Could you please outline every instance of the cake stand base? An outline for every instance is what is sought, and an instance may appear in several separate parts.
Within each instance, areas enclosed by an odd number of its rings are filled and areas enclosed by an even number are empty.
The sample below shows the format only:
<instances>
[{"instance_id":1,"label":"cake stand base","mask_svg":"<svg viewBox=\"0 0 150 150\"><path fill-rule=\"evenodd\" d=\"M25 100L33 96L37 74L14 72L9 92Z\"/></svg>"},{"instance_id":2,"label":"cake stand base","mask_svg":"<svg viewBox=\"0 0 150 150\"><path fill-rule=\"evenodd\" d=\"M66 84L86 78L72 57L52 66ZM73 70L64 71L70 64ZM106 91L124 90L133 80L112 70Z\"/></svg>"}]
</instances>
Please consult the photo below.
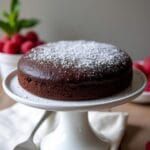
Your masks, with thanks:
<instances>
[{"instance_id":1,"label":"cake stand base","mask_svg":"<svg viewBox=\"0 0 150 150\"><path fill-rule=\"evenodd\" d=\"M44 138L44 139L41 145L41 150L108 150L109 148L109 142L107 142L102 138L98 138L93 132L89 124L88 119L88 113L86 112L59 112L60 119L59 123L57 127L54 131Z\"/></svg>"}]
</instances>

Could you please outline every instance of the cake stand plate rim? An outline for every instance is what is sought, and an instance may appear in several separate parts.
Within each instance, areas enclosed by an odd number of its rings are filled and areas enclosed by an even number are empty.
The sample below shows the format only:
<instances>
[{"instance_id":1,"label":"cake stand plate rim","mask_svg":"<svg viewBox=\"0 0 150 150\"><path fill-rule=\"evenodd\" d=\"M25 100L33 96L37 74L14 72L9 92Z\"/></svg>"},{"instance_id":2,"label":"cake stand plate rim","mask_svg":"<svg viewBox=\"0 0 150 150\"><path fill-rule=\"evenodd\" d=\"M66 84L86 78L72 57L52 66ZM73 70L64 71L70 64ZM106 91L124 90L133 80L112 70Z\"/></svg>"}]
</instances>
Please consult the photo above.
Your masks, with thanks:
<instances>
[{"instance_id":1,"label":"cake stand plate rim","mask_svg":"<svg viewBox=\"0 0 150 150\"><path fill-rule=\"evenodd\" d=\"M50 111L78 111L98 110L102 109L109 108L125 103L133 99L142 93L146 85L146 78L144 74L137 70L134 70L133 73L133 78L132 85L125 90L121 92L118 94L104 98L92 100L82 101L66 101L52 100L36 96L28 92L20 86L20 85L17 78L17 71L16 69L13 71L4 79L3 84L4 91L5 91L7 95L16 101L33 107L44 109Z\"/></svg>"}]
</instances>

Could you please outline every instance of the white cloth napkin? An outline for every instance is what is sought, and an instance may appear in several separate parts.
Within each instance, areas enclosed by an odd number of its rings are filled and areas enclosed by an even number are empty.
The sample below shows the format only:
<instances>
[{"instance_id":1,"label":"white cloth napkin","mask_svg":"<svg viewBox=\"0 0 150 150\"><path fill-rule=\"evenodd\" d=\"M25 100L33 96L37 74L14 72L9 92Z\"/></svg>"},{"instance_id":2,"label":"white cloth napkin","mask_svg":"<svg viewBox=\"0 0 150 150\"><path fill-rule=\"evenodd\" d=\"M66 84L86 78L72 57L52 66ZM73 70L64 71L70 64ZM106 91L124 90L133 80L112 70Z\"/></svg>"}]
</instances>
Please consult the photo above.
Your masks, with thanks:
<instances>
[{"instance_id":1,"label":"white cloth napkin","mask_svg":"<svg viewBox=\"0 0 150 150\"><path fill-rule=\"evenodd\" d=\"M37 123L41 117L43 115L44 111L39 109L33 108L20 104L15 104L15 105L7 109L0 112L0 150L13 150L14 147L18 144L27 139L34 127ZM90 112L89 115L89 121L94 131L98 136L102 136L104 137L110 142L111 146L111 150L117 150L119 146L124 133L125 127L127 122L127 118L128 114L127 113L115 112ZM52 121L46 121L41 127L37 133L34 139L35 143L40 144L40 143L42 139L46 134L50 132L50 128L47 127L51 125L49 123Z\"/></svg>"}]
</instances>

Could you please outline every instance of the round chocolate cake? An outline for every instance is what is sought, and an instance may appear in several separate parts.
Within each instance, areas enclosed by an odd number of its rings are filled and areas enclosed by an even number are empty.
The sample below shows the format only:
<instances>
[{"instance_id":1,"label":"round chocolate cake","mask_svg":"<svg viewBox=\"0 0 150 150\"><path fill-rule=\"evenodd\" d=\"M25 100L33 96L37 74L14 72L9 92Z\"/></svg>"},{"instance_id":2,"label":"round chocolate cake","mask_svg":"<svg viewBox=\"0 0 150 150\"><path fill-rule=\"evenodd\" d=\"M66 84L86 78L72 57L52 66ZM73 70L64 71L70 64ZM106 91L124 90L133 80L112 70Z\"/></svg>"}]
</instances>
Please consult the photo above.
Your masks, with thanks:
<instances>
[{"instance_id":1,"label":"round chocolate cake","mask_svg":"<svg viewBox=\"0 0 150 150\"><path fill-rule=\"evenodd\" d=\"M108 44L91 41L62 41L54 43L50 43L33 49L28 53L22 57L18 64L18 77L20 85L25 89L34 94L43 97L51 99L60 100L71 100L69 101L78 100L82 100L95 99L113 95L123 90L128 87L131 83L132 79L132 61L128 54L115 46Z\"/></svg>"}]
</instances>

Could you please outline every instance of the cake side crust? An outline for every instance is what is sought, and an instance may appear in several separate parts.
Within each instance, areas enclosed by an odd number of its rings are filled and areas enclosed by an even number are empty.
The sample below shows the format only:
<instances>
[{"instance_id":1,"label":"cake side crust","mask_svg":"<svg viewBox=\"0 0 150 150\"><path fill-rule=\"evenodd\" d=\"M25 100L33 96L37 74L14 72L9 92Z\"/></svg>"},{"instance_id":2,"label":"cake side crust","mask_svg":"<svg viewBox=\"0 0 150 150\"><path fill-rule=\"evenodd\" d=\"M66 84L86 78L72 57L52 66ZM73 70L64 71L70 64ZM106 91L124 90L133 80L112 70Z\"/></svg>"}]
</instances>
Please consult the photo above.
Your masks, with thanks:
<instances>
[{"instance_id":1,"label":"cake side crust","mask_svg":"<svg viewBox=\"0 0 150 150\"><path fill-rule=\"evenodd\" d=\"M30 77L19 71L18 72L18 79L21 86L28 91L38 96L50 99L61 100L69 100L73 101L84 100L95 99L113 95L125 89L130 85L131 85L132 79L132 70L129 70L128 72L121 76L117 78L112 79L107 81L95 82L78 83L74 84L66 83L61 82L63 83L58 82L58 83L50 81L45 80L40 80Z\"/></svg>"}]
</instances>

